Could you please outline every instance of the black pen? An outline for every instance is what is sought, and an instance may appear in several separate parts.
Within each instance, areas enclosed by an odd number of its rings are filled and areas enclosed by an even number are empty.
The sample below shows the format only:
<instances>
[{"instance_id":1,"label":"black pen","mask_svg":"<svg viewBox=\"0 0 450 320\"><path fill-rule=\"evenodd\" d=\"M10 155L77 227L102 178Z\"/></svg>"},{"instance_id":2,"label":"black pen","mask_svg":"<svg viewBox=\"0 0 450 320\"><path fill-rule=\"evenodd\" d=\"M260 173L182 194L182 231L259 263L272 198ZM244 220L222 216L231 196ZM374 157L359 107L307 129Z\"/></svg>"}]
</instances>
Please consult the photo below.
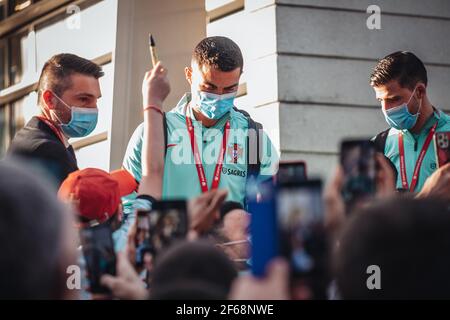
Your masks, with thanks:
<instances>
[{"instance_id":1,"label":"black pen","mask_svg":"<svg viewBox=\"0 0 450 320\"><path fill-rule=\"evenodd\" d=\"M152 62L153 67L157 64L158 60L156 50L155 42L153 37L152 34L149 34L149 46Z\"/></svg>"}]
</instances>

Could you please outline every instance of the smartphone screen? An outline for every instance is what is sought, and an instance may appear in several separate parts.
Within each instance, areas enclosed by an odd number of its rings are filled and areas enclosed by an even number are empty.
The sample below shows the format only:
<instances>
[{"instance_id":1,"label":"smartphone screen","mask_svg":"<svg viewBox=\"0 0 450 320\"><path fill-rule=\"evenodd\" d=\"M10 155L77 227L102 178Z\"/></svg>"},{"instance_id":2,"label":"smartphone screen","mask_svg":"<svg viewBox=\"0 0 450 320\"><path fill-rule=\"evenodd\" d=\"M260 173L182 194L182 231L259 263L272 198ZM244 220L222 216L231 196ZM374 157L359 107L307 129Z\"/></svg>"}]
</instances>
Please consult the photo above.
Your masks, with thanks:
<instances>
[{"instance_id":1,"label":"smartphone screen","mask_svg":"<svg viewBox=\"0 0 450 320\"><path fill-rule=\"evenodd\" d=\"M322 182L319 180L310 180L287 186L282 186L278 189L277 196L277 219L280 237L280 253L290 261L291 269L291 286L294 291L293 295L300 299L325 299L328 282L327 279L327 262L328 252L327 239L324 227L324 214L322 200Z\"/></svg>"},{"instance_id":2,"label":"smartphone screen","mask_svg":"<svg viewBox=\"0 0 450 320\"><path fill-rule=\"evenodd\" d=\"M342 142L341 149L340 160L344 173L344 182L342 194L346 207L346 211L349 212L361 205L372 197L376 190L376 157L376 152L374 144L369 140L348 140Z\"/></svg>"},{"instance_id":3,"label":"smartphone screen","mask_svg":"<svg viewBox=\"0 0 450 320\"><path fill-rule=\"evenodd\" d=\"M150 211L138 211L136 216L137 221L136 226L137 224L135 239L136 256L135 261L136 268L140 268L144 266L144 260L146 255L154 255L154 251L151 244L150 233L150 216L149 218Z\"/></svg>"},{"instance_id":4,"label":"smartphone screen","mask_svg":"<svg viewBox=\"0 0 450 320\"><path fill-rule=\"evenodd\" d=\"M80 235L82 248L86 263L89 282L90 292L95 293L109 293L110 290L100 285L100 277L105 274L116 275L116 258L112 236L112 232L109 224L102 224L97 226L85 228L80 230Z\"/></svg>"},{"instance_id":5,"label":"smartphone screen","mask_svg":"<svg viewBox=\"0 0 450 320\"><path fill-rule=\"evenodd\" d=\"M275 191L273 183L271 179L258 183L253 178L247 185L247 195L248 211L250 215L251 258L250 262L252 274L258 277L263 277L266 271L267 265L270 261L278 255L278 235L276 225Z\"/></svg>"},{"instance_id":6,"label":"smartphone screen","mask_svg":"<svg viewBox=\"0 0 450 320\"><path fill-rule=\"evenodd\" d=\"M435 145L437 164L438 162L438 168L439 168L446 164L450 162L450 132L440 132L435 134L435 140L434 138Z\"/></svg>"},{"instance_id":7,"label":"smartphone screen","mask_svg":"<svg viewBox=\"0 0 450 320\"><path fill-rule=\"evenodd\" d=\"M304 161L290 161L288 162L280 162L277 174L276 173L275 179L277 184L282 185L291 183L295 183L307 180L306 169L306 165Z\"/></svg>"},{"instance_id":8,"label":"smartphone screen","mask_svg":"<svg viewBox=\"0 0 450 320\"><path fill-rule=\"evenodd\" d=\"M185 200L167 200L165 201L159 201L155 203L149 215L149 220L150 244L154 251L155 256L164 248L169 246L178 240L187 238L188 226L187 205Z\"/></svg>"}]
</instances>

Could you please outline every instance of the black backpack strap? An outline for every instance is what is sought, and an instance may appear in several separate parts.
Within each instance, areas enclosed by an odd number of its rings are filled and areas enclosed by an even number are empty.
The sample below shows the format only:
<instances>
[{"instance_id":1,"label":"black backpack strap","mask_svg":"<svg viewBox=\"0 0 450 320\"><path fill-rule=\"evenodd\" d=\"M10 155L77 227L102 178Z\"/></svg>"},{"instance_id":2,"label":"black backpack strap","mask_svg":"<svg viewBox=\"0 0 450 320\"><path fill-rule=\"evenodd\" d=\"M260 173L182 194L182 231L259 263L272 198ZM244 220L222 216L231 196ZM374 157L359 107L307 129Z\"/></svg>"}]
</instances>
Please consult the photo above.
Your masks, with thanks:
<instances>
[{"instance_id":1,"label":"black backpack strap","mask_svg":"<svg viewBox=\"0 0 450 320\"><path fill-rule=\"evenodd\" d=\"M262 124L253 120L248 112L238 109L235 106L233 109L238 112L242 114L247 118L248 124L247 147L247 178L253 177L257 177L259 175L261 164L261 151L260 144L262 140L261 136L263 127Z\"/></svg>"},{"instance_id":2,"label":"black backpack strap","mask_svg":"<svg viewBox=\"0 0 450 320\"><path fill-rule=\"evenodd\" d=\"M375 147L377 151L384 154L384 153L386 142L390 129L388 129L376 135L374 139L373 140Z\"/></svg>"},{"instance_id":3,"label":"black backpack strap","mask_svg":"<svg viewBox=\"0 0 450 320\"><path fill-rule=\"evenodd\" d=\"M384 155L387 160L388 160L390 165L393 170L395 175L396 180L398 176L398 172L395 166L390 160L390 159L386 157L384 153L386 142L390 129L390 128L376 135L373 140L375 147L376 151Z\"/></svg>"},{"instance_id":4,"label":"black backpack strap","mask_svg":"<svg viewBox=\"0 0 450 320\"><path fill-rule=\"evenodd\" d=\"M248 117L248 129L251 130L247 137L248 142L247 143L248 148L247 153L247 167L248 177L256 177L260 174L261 160L261 151L260 144L262 140L260 136L262 131L262 124L259 123Z\"/></svg>"}]
</instances>

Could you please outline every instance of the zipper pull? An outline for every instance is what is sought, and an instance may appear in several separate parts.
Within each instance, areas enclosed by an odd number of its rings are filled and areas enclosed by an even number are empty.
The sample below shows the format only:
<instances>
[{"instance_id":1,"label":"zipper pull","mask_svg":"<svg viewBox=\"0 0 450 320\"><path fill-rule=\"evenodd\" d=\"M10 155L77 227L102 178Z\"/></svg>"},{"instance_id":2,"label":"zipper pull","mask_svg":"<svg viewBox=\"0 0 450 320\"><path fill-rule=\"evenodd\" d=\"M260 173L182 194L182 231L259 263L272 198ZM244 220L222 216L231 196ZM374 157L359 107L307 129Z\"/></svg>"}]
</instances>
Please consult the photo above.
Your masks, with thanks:
<instances>
[{"instance_id":1,"label":"zipper pull","mask_svg":"<svg viewBox=\"0 0 450 320\"><path fill-rule=\"evenodd\" d=\"M414 147L414 151L417 152L418 145L418 141L416 140L415 139Z\"/></svg>"}]
</instances>

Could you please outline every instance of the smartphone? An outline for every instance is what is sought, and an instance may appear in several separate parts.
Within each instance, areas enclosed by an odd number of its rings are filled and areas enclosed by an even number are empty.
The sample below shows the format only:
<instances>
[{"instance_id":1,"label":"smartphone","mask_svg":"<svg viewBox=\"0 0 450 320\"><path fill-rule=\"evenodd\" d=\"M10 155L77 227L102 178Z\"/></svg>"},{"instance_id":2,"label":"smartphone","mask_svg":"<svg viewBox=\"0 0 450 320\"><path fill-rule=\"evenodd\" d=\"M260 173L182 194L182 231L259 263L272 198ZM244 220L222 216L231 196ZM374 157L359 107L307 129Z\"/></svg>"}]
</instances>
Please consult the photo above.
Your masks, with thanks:
<instances>
[{"instance_id":1,"label":"smartphone","mask_svg":"<svg viewBox=\"0 0 450 320\"><path fill-rule=\"evenodd\" d=\"M303 161L280 161L277 174L275 176L275 183L281 185L294 183L303 181L307 180L306 167L306 163Z\"/></svg>"},{"instance_id":2,"label":"smartphone","mask_svg":"<svg viewBox=\"0 0 450 320\"><path fill-rule=\"evenodd\" d=\"M277 194L277 221L279 232L280 255L285 257L291 264L291 283L293 297L300 299L326 299L329 281L328 276L328 242L324 225L324 213L322 199L322 181L316 179L308 181L304 181L279 187Z\"/></svg>"},{"instance_id":3,"label":"smartphone","mask_svg":"<svg viewBox=\"0 0 450 320\"><path fill-rule=\"evenodd\" d=\"M439 168L446 164L450 162L450 132L440 132L435 134L434 140L436 156L437 163Z\"/></svg>"},{"instance_id":4,"label":"smartphone","mask_svg":"<svg viewBox=\"0 0 450 320\"><path fill-rule=\"evenodd\" d=\"M105 274L116 275L116 258L112 236L112 231L110 225L106 223L92 227L84 228L80 230L80 239L81 241L83 254L86 262L90 291L92 293L110 293L109 289L104 287L100 283L100 277Z\"/></svg>"},{"instance_id":5,"label":"smartphone","mask_svg":"<svg viewBox=\"0 0 450 320\"><path fill-rule=\"evenodd\" d=\"M150 211L137 211L136 222L137 227L134 241L135 243L136 253L135 260L135 264L137 268L142 268L144 265L144 259L146 255L154 255L154 249L151 244L150 233L150 216L149 218Z\"/></svg>"},{"instance_id":6,"label":"smartphone","mask_svg":"<svg viewBox=\"0 0 450 320\"><path fill-rule=\"evenodd\" d=\"M188 225L187 204L185 200L164 200L155 202L151 211L149 214L149 219L150 245L152 248L155 256L157 256L161 249L166 248L175 242L186 238L188 231Z\"/></svg>"},{"instance_id":7,"label":"smartphone","mask_svg":"<svg viewBox=\"0 0 450 320\"><path fill-rule=\"evenodd\" d=\"M344 180L342 194L346 207L347 213L351 212L354 208L358 207L371 198L372 198L376 190L376 173L377 169L376 160L376 151L375 146L371 140L346 140L341 143L340 158L340 162L344 172Z\"/></svg>"},{"instance_id":8,"label":"smartphone","mask_svg":"<svg viewBox=\"0 0 450 320\"><path fill-rule=\"evenodd\" d=\"M251 259L249 263L251 267L252 274L258 277L262 277L265 275L267 266L270 261L278 255L278 236L276 224L275 189L271 178L263 182L258 182L253 177L247 184L246 194L247 198L248 211L250 216Z\"/></svg>"}]
</instances>

